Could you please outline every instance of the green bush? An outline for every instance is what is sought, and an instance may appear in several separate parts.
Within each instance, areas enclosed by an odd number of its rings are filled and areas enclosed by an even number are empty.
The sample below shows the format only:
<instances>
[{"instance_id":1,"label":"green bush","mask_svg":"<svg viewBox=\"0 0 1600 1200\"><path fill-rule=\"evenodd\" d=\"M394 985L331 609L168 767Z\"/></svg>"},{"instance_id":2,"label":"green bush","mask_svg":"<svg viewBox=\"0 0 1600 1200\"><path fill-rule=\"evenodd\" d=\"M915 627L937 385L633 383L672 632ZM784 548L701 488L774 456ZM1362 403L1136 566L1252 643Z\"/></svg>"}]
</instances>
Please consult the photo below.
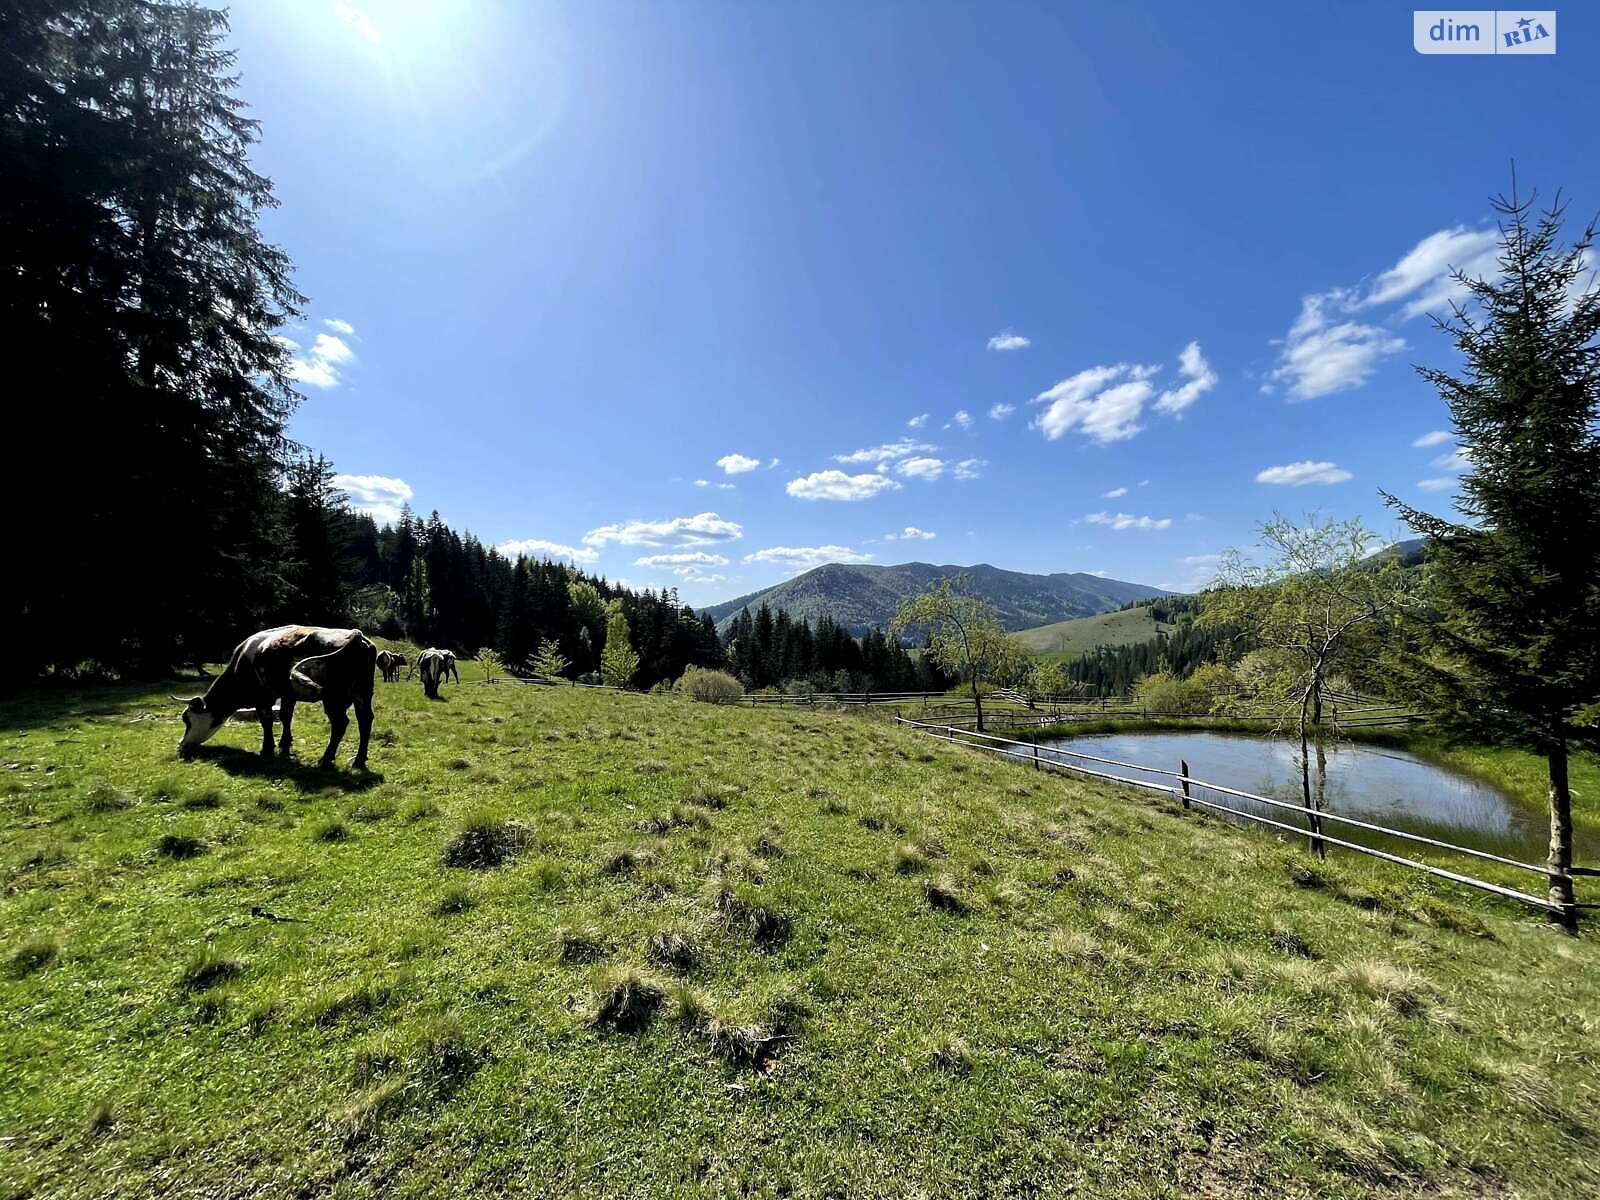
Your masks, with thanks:
<instances>
[{"instance_id":1,"label":"green bush","mask_svg":"<svg viewBox=\"0 0 1600 1200\"><path fill-rule=\"evenodd\" d=\"M714 670L705 670L690 666L679 681L678 687L696 701L717 704L728 704L737 702L744 694L743 687L736 678L726 672Z\"/></svg>"}]
</instances>

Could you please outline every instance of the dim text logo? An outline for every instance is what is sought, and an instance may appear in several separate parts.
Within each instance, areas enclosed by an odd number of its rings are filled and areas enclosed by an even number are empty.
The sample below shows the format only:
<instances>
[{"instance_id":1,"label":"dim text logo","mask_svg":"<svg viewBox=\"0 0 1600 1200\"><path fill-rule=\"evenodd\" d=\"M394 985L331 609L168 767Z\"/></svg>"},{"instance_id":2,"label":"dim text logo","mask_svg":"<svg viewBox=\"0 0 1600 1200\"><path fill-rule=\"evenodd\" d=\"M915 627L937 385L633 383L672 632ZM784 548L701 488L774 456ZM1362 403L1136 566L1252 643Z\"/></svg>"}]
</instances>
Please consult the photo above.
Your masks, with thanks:
<instances>
[{"instance_id":1,"label":"dim text logo","mask_svg":"<svg viewBox=\"0 0 1600 1200\"><path fill-rule=\"evenodd\" d=\"M1556 54L1556 12L1552 10L1414 10L1414 48L1421 54Z\"/></svg>"}]
</instances>

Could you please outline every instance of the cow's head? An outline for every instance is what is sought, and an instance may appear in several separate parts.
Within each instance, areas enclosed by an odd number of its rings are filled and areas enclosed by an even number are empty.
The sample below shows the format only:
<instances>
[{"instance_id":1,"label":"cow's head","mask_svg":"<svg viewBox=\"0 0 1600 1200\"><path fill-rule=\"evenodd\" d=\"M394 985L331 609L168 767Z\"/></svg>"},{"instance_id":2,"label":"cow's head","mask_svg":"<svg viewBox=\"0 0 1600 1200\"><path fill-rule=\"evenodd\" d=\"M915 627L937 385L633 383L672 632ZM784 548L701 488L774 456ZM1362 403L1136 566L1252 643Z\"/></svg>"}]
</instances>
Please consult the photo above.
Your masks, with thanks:
<instances>
[{"instance_id":1,"label":"cow's head","mask_svg":"<svg viewBox=\"0 0 1600 1200\"><path fill-rule=\"evenodd\" d=\"M185 730L178 749L181 758L191 757L195 750L209 739L224 722L226 717L222 714L212 712L207 706L204 695L185 699L177 696L171 697L185 706L182 716Z\"/></svg>"}]
</instances>

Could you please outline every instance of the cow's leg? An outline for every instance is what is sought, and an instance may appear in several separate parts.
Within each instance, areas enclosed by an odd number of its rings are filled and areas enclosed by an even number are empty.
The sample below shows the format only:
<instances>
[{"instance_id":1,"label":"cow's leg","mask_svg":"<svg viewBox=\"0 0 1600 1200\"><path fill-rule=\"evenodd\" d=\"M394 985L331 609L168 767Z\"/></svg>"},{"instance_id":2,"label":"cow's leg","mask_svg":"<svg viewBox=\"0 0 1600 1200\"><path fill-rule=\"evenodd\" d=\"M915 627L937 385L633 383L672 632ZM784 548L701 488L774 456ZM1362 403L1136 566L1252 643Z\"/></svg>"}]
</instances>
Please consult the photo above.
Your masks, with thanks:
<instances>
[{"instance_id":1,"label":"cow's leg","mask_svg":"<svg viewBox=\"0 0 1600 1200\"><path fill-rule=\"evenodd\" d=\"M278 744L279 752L286 757L290 754L292 745L292 724L295 702L292 697L286 697L281 701L280 710L280 718L282 725L282 732Z\"/></svg>"},{"instance_id":2,"label":"cow's leg","mask_svg":"<svg viewBox=\"0 0 1600 1200\"><path fill-rule=\"evenodd\" d=\"M358 751L351 765L358 769L365 768L367 764L367 755L373 720L373 711L371 697L357 696L354 701L354 705L359 737Z\"/></svg>"},{"instance_id":3,"label":"cow's leg","mask_svg":"<svg viewBox=\"0 0 1600 1200\"><path fill-rule=\"evenodd\" d=\"M264 757L270 759L273 755L273 714L270 702L257 708L256 713L262 727L263 741L260 753Z\"/></svg>"},{"instance_id":4,"label":"cow's leg","mask_svg":"<svg viewBox=\"0 0 1600 1200\"><path fill-rule=\"evenodd\" d=\"M335 755L349 724L349 719L345 710L345 704L329 700L324 702L323 706L330 724L330 740L326 750L320 761L320 765L324 768L330 767L334 764Z\"/></svg>"}]
</instances>

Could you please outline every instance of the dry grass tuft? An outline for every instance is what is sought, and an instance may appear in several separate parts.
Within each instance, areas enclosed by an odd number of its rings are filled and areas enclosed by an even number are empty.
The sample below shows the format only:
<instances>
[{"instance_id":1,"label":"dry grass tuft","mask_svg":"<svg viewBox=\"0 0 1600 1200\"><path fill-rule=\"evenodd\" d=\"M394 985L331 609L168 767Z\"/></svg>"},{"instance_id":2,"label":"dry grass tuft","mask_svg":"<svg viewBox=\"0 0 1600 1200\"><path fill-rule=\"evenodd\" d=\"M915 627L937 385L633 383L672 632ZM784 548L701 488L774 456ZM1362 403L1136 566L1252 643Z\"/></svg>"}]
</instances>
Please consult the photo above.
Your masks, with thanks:
<instances>
[{"instance_id":1,"label":"dry grass tuft","mask_svg":"<svg viewBox=\"0 0 1600 1200\"><path fill-rule=\"evenodd\" d=\"M560 960L569 963L597 961L609 953L609 944L600 931L591 925L565 926L557 932Z\"/></svg>"},{"instance_id":2,"label":"dry grass tuft","mask_svg":"<svg viewBox=\"0 0 1600 1200\"><path fill-rule=\"evenodd\" d=\"M461 885L453 885L446 888L441 894L433 909L434 914L440 916L455 915L469 911L475 906L476 900L471 891Z\"/></svg>"},{"instance_id":3,"label":"dry grass tuft","mask_svg":"<svg viewBox=\"0 0 1600 1200\"><path fill-rule=\"evenodd\" d=\"M21 943L11 955L8 963L11 976L17 980L45 968L55 961L59 953L59 946L54 939L46 937L32 937Z\"/></svg>"},{"instance_id":4,"label":"dry grass tuft","mask_svg":"<svg viewBox=\"0 0 1600 1200\"><path fill-rule=\"evenodd\" d=\"M644 847L627 847L616 851L608 858L603 868L606 873L616 875L631 874L656 862L658 856L654 850Z\"/></svg>"},{"instance_id":5,"label":"dry grass tuft","mask_svg":"<svg viewBox=\"0 0 1600 1200\"><path fill-rule=\"evenodd\" d=\"M929 906L937 910L957 915L967 915L971 910L971 906L955 877L948 874L943 874L924 882L924 897Z\"/></svg>"},{"instance_id":6,"label":"dry grass tuft","mask_svg":"<svg viewBox=\"0 0 1600 1200\"><path fill-rule=\"evenodd\" d=\"M1314 947L1309 943L1295 930L1283 924L1274 924L1269 935L1269 943L1274 950L1301 958L1314 960L1320 957Z\"/></svg>"},{"instance_id":7,"label":"dry grass tuft","mask_svg":"<svg viewBox=\"0 0 1600 1200\"><path fill-rule=\"evenodd\" d=\"M206 844L197 837L181 834L165 834L156 843L156 852L163 857L182 860L196 857L206 852Z\"/></svg>"},{"instance_id":8,"label":"dry grass tuft","mask_svg":"<svg viewBox=\"0 0 1600 1200\"><path fill-rule=\"evenodd\" d=\"M604 975L596 989L593 1015L590 1020L594 1025L625 1033L636 1033L647 1027L664 1001L667 994L658 983L632 969L618 969Z\"/></svg>"},{"instance_id":9,"label":"dry grass tuft","mask_svg":"<svg viewBox=\"0 0 1600 1200\"><path fill-rule=\"evenodd\" d=\"M650 936L647 952L648 959L660 966L680 972L687 972L695 968L701 959L702 951L692 934L676 929L662 929Z\"/></svg>"},{"instance_id":10,"label":"dry grass tuft","mask_svg":"<svg viewBox=\"0 0 1600 1200\"><path fill-rule=\"evenodd\" d=\"M731 930L749 937L760 948L766 950L776 949L789 939L793 930L793 920L790 914L767 904L752 890L739 888L723 883L714 890L713 903L724 925Z\"/></svg>"},{"instance_id":11,"label":"dry grass tuft","mask_svg":"<svg viewBox=\"0 0 1600 1200\"><path fill-rule=\"evenodd\" d=\"M205 949L192 958L180 977L179 984L187 990L202 991L212 988L235 978L244 972L246 966L242 960L220 954L212 949Z\"/></svg>"},{"instance_id":12,"label":"dry grass tuft","mask_svg":"<svg viewBox=\"0 0 1600 1200\"><path fill-rule=\"evenodd\" d=\"M101 814L122 811L133 806L134 800L129 794L119 789L101 785L93 789L86 798L84 804L84 812L91 814Z\"/></svg>"},{"instance_id":13,"label":"dry grass tuft","mask_svg":"<svg viewBox=\"0 0 1600 1200\"><path fill-rule=\"evenodd\" d=\"M446 846L442 860L446 867L478 869L493 869L513 860L526 845L529 837L527 828L521 822L499 819L489 814L480 814L469 819Z\"/></svg>"},{"instance_id":14,"label":"dry grass tuft","mask_svg":"<svg viewBox=\"0 0 1600 1200\"><path fill-rule=\"evenodd\" d=\"M1436 995L1432 985L1416 972L1387 963L1369 960L1346 965L1340 972L1340 978L1356 993L1384 1003L1402 1016L1416 1016L1424 1010Z\"/></svg>"},{"instance_id":15,"label":"dry grass tuft","mask_svg":"<svg viewBox=\"0 0 1600 1200\"><path fill-rule=\"evenodd\" d=\"M930 1050L930 1060L934 1069L959 1076L970 1075L974 1065L974 1055L963 1039L957 1036L947 1035L937 1040Z\"/></svg>"},{"instance_id":16,"label":"dry grass tuft","mask_svg":"<svg viewBox=\"0 0 1600 1200\"><path fill-rule=\"evenodd\" d=\"M927 869L930 861L928 854L922 847L914 843L906 843L897 848L894 869L898 874L917 874Z\"/></svg>"},{"instance_id":17,"label":"dry grass tuft","mask_svg":"<svg viewBox=\"0 0 1600 1200\"><path fill-rule=\"evenodd\" d=\"M349 839L350 833L349 828L341 821L334 818L320 822L314 826L312 832L313 839L320 842L329 843L343 842Z\"/></svg>"},{"instance_id":18,"label":"dry grass tuft","mask_svg":"<svg viewBox=\"0 0 1600 1200\"><path fill-rule=\"evenodd\" d=\"M110 1130L115 1123L114 1111L109 1103L102 1101L94 1105L90 1110L85 1122L85 1132L91 1137L102 1135Z\"/></svg>"}]
</instances>

